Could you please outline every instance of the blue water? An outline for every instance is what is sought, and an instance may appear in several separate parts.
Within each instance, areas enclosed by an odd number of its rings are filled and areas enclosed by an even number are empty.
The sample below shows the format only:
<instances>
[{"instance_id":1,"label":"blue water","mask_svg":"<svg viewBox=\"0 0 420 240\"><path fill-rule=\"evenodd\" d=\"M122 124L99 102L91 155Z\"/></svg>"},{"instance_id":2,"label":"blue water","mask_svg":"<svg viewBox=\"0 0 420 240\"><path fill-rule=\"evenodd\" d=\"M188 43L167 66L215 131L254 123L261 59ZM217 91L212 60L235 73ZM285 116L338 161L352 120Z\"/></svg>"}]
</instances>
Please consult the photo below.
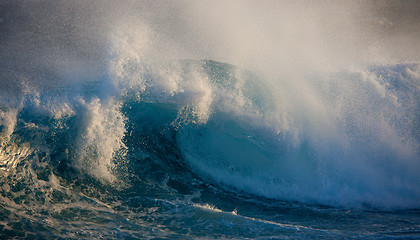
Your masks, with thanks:
<instances>
[{"instance_id":1,"label":"blue water","mask_svg":"<svg viewBox=\"0 0 420 240\"><path fill-rule=\"evenodd\" d=\"M182 60L169 62L148 64L126 63L124 70L116 68L83 81L68 81L40 89L29 88L22 93L5 92L1 94L0 111L1 148L0 154L0 238L95 239L99 238L146 239L225 239L304 239L311 238L350 239L354 238L385 239L420 238L420 64L372 65L363 68L307 75L303 83L286 85L266 76L230 64L207 60Z\"/></svg>"}]
</instances>

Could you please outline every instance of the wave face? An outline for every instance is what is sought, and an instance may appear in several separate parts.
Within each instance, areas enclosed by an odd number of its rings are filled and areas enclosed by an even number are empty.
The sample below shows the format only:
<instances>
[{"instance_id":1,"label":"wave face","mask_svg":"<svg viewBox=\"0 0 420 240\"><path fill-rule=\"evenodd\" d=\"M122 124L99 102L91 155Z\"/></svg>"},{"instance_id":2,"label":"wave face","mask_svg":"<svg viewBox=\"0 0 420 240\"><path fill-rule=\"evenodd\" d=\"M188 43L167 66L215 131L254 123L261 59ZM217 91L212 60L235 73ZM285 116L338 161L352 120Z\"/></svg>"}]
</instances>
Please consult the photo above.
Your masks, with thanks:
<instances>
[{"instance_id":1,"label":"wave face","mask_svg":"<svg viewBox=\"0 0 420 240\"><path fill-rule=\"evenodd\" d=\"M25 2L5 0L0 6L0 239L154 239L235 238L239 239L420 238L420 99L419 4L415 2L315 3L264 1L219 2L91 1L87 2Z\"/></svg>"}]
</instances>

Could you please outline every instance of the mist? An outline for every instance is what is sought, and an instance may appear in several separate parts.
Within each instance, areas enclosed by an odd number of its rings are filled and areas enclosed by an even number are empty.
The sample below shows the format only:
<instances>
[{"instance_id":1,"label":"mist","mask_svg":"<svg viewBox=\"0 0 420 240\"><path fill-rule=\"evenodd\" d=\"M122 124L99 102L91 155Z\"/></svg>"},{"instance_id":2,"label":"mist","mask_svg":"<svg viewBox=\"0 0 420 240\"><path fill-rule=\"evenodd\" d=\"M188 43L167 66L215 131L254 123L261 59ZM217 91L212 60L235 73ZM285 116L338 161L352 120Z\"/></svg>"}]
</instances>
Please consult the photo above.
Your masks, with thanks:
<instances>
[{"instance_id":1,"label":"mist","mask_svg":"<svg viewBox=\"0 0 420 240\"><path fill-rule=\"evenodd\" d=\"M230 63L278 77L313 71L334 71L340 68L370 64L391 64L417 61L420 54L420 4L415 1L356 1L341 3L330 1L311 3L300 1L176 1L126 1L122 2L112 1L2 1L0 8L0 43L2 91L29 87L43 88L67 81L85 81L93 75L102 75L107 72L111 55L123 51L136 55L141 62L158 62L181 59L209 59Z\"/></svg>"}]
</instances>

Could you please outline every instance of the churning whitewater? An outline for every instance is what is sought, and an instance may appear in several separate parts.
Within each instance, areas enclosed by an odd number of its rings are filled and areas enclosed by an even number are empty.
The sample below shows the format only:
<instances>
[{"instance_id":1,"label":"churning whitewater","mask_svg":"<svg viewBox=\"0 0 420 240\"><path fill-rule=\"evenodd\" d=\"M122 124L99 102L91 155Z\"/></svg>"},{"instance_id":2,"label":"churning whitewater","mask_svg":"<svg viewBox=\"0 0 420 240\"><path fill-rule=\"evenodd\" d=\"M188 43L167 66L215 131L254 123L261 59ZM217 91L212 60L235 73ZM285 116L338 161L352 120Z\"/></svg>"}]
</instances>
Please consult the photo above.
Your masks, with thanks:
<instances>
[{"instance_id":1,"label":"churning whitewater","mask_svg":"<svg viewBox=\"0 0 420 240\"><path fill-rule=\"evenodd\" d=\"M420 238L420 72L418 47L405 52L403 47L416 46L415 34L408 31L419 27L410 17L395 22L394 15L378 15L375 9L390 9L389 5L353 3L343 6L324 2L318 5L287 2L278 3L267 1L259 5L250 2L210 3L127 2L121 5L113 2L70 3L45 1L30 3L5 1L1 12L0 138L0 238L90 239L101 238L144 239L251 238L265 239L304 238ZM399 15L419 5L409 2L392 12ZM397 38L406 40L401 48L390 43ZM408 33L394 31L391 25L404 26ZM355 35L346 44L339 41L351 33ZM57 12L51 16L45 14L45 9ZM374 37L387 35L389 42ZM345 34L340 33L344 25L348 26Z\"/></svg>"}]
</instances>

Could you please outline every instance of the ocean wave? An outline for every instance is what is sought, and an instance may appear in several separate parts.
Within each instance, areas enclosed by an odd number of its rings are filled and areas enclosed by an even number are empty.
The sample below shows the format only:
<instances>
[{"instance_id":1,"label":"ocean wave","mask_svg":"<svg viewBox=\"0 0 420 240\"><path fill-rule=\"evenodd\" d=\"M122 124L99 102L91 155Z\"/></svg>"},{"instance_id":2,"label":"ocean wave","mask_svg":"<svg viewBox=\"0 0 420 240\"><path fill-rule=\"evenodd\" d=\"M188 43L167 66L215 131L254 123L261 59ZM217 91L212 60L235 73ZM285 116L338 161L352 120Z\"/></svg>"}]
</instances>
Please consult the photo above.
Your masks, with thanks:
<instances>
[{"instance_id":1,"label":"ocean wave","mask_svg":"<svg viewBox=\"0 0 420 240\"><path fill-rule=\"evenodd\" d=\"M30 156L20 154L24 149L9 150L16 139L47 155L54 172L75 171L87 174L104 183L122 182L119 178L124 175L123 169L127 162L142 162L147 166L146 158L166 170L175 164L207 181L268 198L309 202L345 207L370 206L390 208L418 208L419 191L417 171L419 167L418 95L418 65L378 66L364 71L340 72L326 78L321 75L311 77L320 79L314 86L302 85L304 89L285 89L274 85L263 77L232 65L211 61L189 60L141 67L143 71L141 77L121 82L107 78L91 81L81 86L68 86L44 92L29 93L20 100L20 106L8 112L2 110L3 148L3 170L14 169L18 161L32 161ZM150 174L135 170L139 177L161 173L162 169ZM165 177L171 178L170 172Z\"/></svg>"}]
</instances>

